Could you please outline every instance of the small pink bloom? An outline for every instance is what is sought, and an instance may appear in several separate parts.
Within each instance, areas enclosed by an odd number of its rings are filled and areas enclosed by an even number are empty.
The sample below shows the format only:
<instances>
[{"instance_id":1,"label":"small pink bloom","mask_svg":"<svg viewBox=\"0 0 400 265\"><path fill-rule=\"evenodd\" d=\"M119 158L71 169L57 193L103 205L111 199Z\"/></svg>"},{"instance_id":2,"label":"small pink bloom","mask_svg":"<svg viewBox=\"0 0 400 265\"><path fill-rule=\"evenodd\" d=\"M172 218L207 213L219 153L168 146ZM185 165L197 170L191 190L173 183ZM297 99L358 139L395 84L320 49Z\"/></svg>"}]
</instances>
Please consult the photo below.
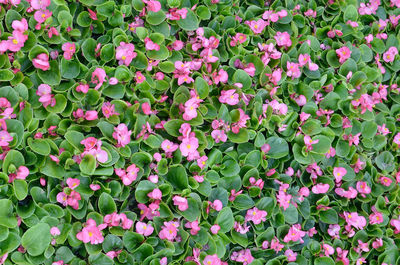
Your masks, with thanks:
<instances>
[{"instance_id":1,"label":"small pink bloom","mask_svg":"<svg viewBox=\"0 0 400 265\"><path fill-rule=\"evenodd\" d=\"M78 92L81 92L85 94L87 93L89 89L89 85L80 83L76 88L77 93Z\"/></svg>"},{"instance_id":2,"label":"small pink bloom","mask_svg":"<svg viewBox=\"0 0 400 265\"><path fill-rule=\"evenodd\" d=\"M62 50L64 51L64 55L63 55L66 60L68 60L72 59L73 54L75 53L76 49L75 43L73 43L67 42L62 45Z\"/></svg>"},{"instance_id":3,"label":"small pink bloom","mask_svg":"<svg viewBox=\"0 0 400 265\"><path fill-rule=\"evenodd\" d=\"M38 69L40 69L44 71L46 71L50 69L49 58L47 54L46 53L42 53L38 55L37 56L37 57L32 60L33 66Z\"/></svg>"},{"instance_id":4,"label":"small pink bloom","mask_svg":"<svg viewBox=\"0 0 400 265\"><path fill-rule=\"evenodd\" d=\"M143 222L138 221L136 224L136 232L139 234L143 234L141 235L147 236L151 235L153 233L154 229L151 224L147 224Z\"/></svg>"},{"instance_id":5,"label":"small pink bloom","mask_svg":"<svg viewBox=\"0 0 400 265\"><path fill-rule=\"evenodd\" d=\"M106 76L107 76L105 71L101 68L96 68L94 72L92 73L91 82L97 85L95 87L94 89L97 90L102 86L105 81Z\"/></svg>"},{"instance_id":6,"label":"small pink bloom","mask_svg":"<svg viewBox=\"0 0 400 265\"><path fill-rule=\"evenodd\" d=\"M320 183L312 187L312 192L315 194L321 194L326 193L329 189L330 188L329 184L326 184Z\"/></svg>"},{"instance_id":7,"label":"small pink bloom","mask_svg":"<svg viewBox=\"0 0 400 265\"><path fill-rule=\"evenodd\" d=\"M100 189L101 188L99 184L90 184L89 186L91 190L96 191Z\"/></svg>"},{"instance_id":8,"label":"small pink bloom","mask_svg":"<svg viewBox=\"0 0 400 265\"><path fill-rule=\"evenodd\" d=\"M132 61L137 55L136 51L135 53L135 48L134 44L122 42L120 42L120 43L116 50L116 58L118 61L119 65L125 64L123 65L129 66Z\"/></svg>"},{"instance_id":9,"label":"small pink bloom","mask_svg":"<svg viewBox=\"0 0 400 265\"><path fill-rule=\"evenodd\" d=\"M147 36L144 40L146 50L150 50L149 51L153 50L158 51L160 50L160 46L156 43L155 43L148 37Z\"/></svg>"},{"instance_id":10,"label":"small pink bloom","mask_svg":"<svg viewBox=\"0 0 400 265\"><path fill-rule=\"evenodd\" d=\"M175 206L178 206L178 209L181 211L185 211L187 210L189 206L188 207L188 202L186 198L176 195L172 198L172 199Z\"/></svg>"},{"instance_id":11,"label":"small pink bloom","mask_svg":"<svg viewBox=\"0 0 400 265\"><path fill-rule=\"evenodd\" d=\"M148 11L157 12L161 10L161 5L159 1L153 0L142 0L146 5Z\"/></svg>"},{"instance_id":12,"label":"small pink bloom","mask_svg":"<svg viewBox=\"0 0 400 265\"><path fill-rule=\"evenodd\" d=\"M348 47L344 46L341 48L336 50L336 53L339 58L339 61L342 65L349 57L350 59L351 53L352 53Z\"/></svg>"},{"instance_id":13,"label":"small pink bloom","mask_svg":"<svg viewBox=\"0 0 400 265\"><path fill-rule=\"evenodd\" d=\"M78 232L76 236L78 240L82 241L84 243L97 244L101 244L104 240L104 239L101 232L106 226L105 224L100 224L102 225L97 226L95 221L92 219L88 219L86 223L86 226L81 230L83 231Z\"/></svg>"},{"instance_id":14,"label":"small pink bloom","mask_svg":"<svg viewBox=\"0 0 400 265\"><path fill-rule=\"evenodd\" d=\"M267 212L263 210L260 210L255 207L253 209L249 209L246 214L245 219L247 221L253 221L254 224L259 224L266 221Z\"/></svg>"},{"instance_id":15,"label":"small pink bloom","mask_svg":"<svg viewBox=\"0 0 400 265\"><path fill-rule=\"evenodd\" d=\"M190 232L192 235L197 235L198 233L201 229L199 226L199 224L198 220L196 220L192 222L187 222L185 225L186 228L190 228L191 229Z\"/></svg>"},{"instance_id":16,"label":"small pink bloom","mask_svg":"<svg viewBox=\"0 0 400 265\"><path fill-rule=\"evenodd\" d=\"M133 131L128 130L128 128L123 122L116 127L115 126L114 131L112 135L114 139L116 139L118 143L117 146L120 147L124 147L128 144L130 143L130 139L132 132Z\"/></svg>"},{"instance_id":17,"label":"small pink bloom","mask_svg":"<svg viewBox=\"0 0 400 265\"><path fill-rule=\"evenodd\" d=\"M221 97L220 95L219 100L221 103L225 103L229 105L235 105L239 103L239 95L237 94L235 89L230 89L232 90L222 90L221 93Z\"/></svg>"},{"instance_id":18,"label":"small pink bloom","mask_svg":"<svg viewBox=\"0 0 400 265\"><path fill-rule=\"evenodd\" d=\"M289 262L295 262L297 258L297 253L293 252L293 251L289 249L284 252L286 253L284 253L287 258Z\"/></svg>"},{"instance_id":19,"label":"small pink bloom","mask_svg":"<svg viewBox=\"0 0 400 265\"><path fill-rule=\"evenodd\" d=\"M291 42L290 36L288 32L283 32L283 33L278 31L274 37L276 41L278 46L283 46L290 47L292 44L292 40Z\"/></svg>"},{"instance_id":20,"label":"small pink bloom","mask_svg":"<svg viewBox=\"0 0 400 265\"><path fill-rule=\"evenodd\" d=\"M51 227L50 232L52 236L57 236L61 234L60 229L59 231L58 227Z\"/></svg>"},{"instance_id":21,"label":"small pink bloom","mask_svg":"<svg viewBox=\"0 0 400 265\"><path fill-rule=\"evenodd\" d=\"M139 71L135 73L137 74L136 75L135 79L136 83L141 84L139 83L143 83L146 79L144 75Z\"/></svg>"},{"instance_id":22,"label":"small pink bloom","mask_svg":"<svg viewBox=\"0 0 400 265\"><path fill-rule=\"evenodd\" d=\"M211 233L214 234L218 234L219 230L220 230L220 226L217 224L213 225L210 229Z\"/></svg>"},{"instance_id":23,"label":"small pink bloom","mask_svg":"<svg viewBox=\"0 0 400 265\"><path fill-rule=\"evenodd\" d=\"M334 178L335 176L335 181L336 183L340 183L342 179L342 177L346 175L347 174L347 170L345 168L341 167L334 167L333 172Z\"/></svg>"},{"instance_id":24,"label":"small pink bloom","mask_svg":"<svg viewBox=\"0 0 400 265\"><path fill-rule=\"evenodd\" d=\"M69 178L66 181L66 182L69 188L73 190L79 186L80 185L80 181L79 179Z\"/></svg>"}]
</instances>

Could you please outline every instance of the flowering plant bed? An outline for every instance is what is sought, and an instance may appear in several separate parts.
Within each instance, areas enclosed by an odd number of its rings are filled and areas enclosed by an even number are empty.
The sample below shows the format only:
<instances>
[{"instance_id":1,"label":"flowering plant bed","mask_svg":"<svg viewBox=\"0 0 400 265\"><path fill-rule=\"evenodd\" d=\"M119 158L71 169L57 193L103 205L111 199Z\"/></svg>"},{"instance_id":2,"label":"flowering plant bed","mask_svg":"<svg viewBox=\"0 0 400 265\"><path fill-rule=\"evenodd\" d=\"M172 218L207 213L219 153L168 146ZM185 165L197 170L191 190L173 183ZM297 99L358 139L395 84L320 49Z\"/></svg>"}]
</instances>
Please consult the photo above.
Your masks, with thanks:
<instances>
[{"instance_id":1,"label":"flowering plant bed","mask_svg":"<svg viewBox=\"0 0 400 265\"><path fill-rule=\"evenodd\" d=\"M0 0L0 264L93 265L123 264L164 265L168 264L205 265L241 264L262 265L322 265L349 264L394 265L400 263L400 175L399 162L400 133L399 40L400 1L363 0L321 1L288 0L274 1L250 0L28 0Z\"/></svg>"}]
</instances>

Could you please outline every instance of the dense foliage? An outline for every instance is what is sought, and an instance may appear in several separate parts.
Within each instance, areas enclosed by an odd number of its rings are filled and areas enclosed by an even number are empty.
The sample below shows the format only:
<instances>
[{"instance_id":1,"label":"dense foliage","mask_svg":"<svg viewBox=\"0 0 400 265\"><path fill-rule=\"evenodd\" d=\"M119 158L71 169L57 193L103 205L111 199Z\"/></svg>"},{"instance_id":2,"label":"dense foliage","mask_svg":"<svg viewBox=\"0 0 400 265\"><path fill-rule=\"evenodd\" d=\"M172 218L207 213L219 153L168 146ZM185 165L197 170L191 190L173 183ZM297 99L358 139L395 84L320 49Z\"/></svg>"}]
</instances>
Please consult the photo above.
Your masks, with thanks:
<instances>
[{"instance_id":1,"label":"dense foliage","mask_svg":"<svg viewBox=\"0 0 400 265\"><path fill-rule=\"evenodd\" d=\"M322 265L349 264L394 265L400 263L400 171L399 167L400 131L399 40L400 0L369 0L287 0L273 1L251 0L0 0L0 264L105 265L111 264L188 265L259 264Z\"/></svg>"}]
</instances>

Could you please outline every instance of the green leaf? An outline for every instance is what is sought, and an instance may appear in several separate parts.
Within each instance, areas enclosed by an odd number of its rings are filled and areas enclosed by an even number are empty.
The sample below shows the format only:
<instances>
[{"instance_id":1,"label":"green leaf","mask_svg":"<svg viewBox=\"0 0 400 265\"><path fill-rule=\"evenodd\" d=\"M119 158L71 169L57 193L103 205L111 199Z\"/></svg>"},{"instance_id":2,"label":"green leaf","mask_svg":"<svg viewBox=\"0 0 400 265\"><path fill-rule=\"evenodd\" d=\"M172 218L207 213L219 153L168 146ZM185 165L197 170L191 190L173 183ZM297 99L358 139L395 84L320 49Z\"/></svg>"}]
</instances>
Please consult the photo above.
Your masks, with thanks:
<instances>
[{"instance_id":1,"label":"green leaf","mask_svg":"<svg viewBox=\"0 0 400 265\"><path fill-rule=\"evenodd\" d=\"M199 218L201 213L200 208L196 200L192 198L187 198L188 204L188 209L182 212L182 216L188 220L188 221L192 222Z\"/></svg>"},{"instance_id":2,"label":"green leaf","mask_svg":"<svg viewBox=\"0 0 400 265\"><path fill-rule=\"evenodd\" d=\"M18 200L23 200L27 196L28 190L28 186L25 180L16 179L13 181L13 185L14 193L15 195Z\"/></svg>"},{"instance_id":3,"label":"green leaf","mask_svg":"<svg viewBox=\"0 0 400 265\"><path fill-rule=\"evenodd\" d=\"M82 159L81 163L79 165L81 172L87 175L92 175L94 172L96 168L96 160L94 156L89 154L86 154Z\"/></svg>"},{"instance_id":4,"label":"green leaf","mask_svg":"<svg viewBox=\"0 0 400 265\"><path fill-rule=\"evenodd\" d=\"M266 141L267 142L265 143L270 145L270 149L267 155L272 158L277 159L284 157L289 154L289 148L288 143L283 139L275 136L271 136L273 137L269 137Z\"/></svg>"},{"instance_id":5,"label":"green leaf","mask_svg":"<svg viewBox=\"0 0 400 265\"><path fill-rule=\"evenodd\" d=\"M28 229L23 235L21 241L22 246L24 247L31 256L37 256L42 254L47 248L50 244L51 240L50 227L47 223L39 223L34 226Z\"/></svg>"},{"instance_id":6,"label":"green leaf","mask_svg":"<svg viewBox=\"0 0 400 265\"><path fill-rule=\"evenodd\" d=\"M188 186L188 177L185 168L181 165L177 164L179 165L174 165L170 167L168 172L166 176L166 179L173 185L175 189L182 190L187 188Z\"/></svg>"},{"instance_id":7,"label":"green leaf","mask_svg":"<svg viewBox=\"0 0 400 265\"><path fill-rule=\"evenodd\" d=\"M320 154L324 154L328 152L331 146L331 142L329 138L323 135L319 135L314 137L313 136L313 140L318 140L318 143L312 145L313 147L312 152Z\"/></svg>"},{"instance_id":8,"label":"green leaf","mask_svg":"<svg viewBox=\"0 0 400 265\"><path fill-rule=\"evenodd\" d=\"M187 15L185 19L181 19L177 21L178 26L184 30L188 31L192 31L196 30L199 26L199 22L197 17L194 12L190 9L186 8L188 12L187 11Z\"/></svg>"},{"instance_id":9,"label":"green leaf","mask_svg":"<svg viewBox=\"0 0 400 265\"><path fill-rule=\"evenodd\" d=\"M358 17L358 13L357 8L353 5L348 5L344 13L344 21L346 22L350 20L353 21L357 21Z\"/></svg>"},{"instance_id":10,"label":"green leaf","mask_svg":"<svg viewBox=\"0 0 400 265\"><path fill-rule=\"evenodd\" d=\"M72 59L71 60L67 60L64 58L62 58L61 61L61 74L63 78L70 79L76 78L79 75L80 71L80 66L78 62Z\"/></svg>"},{"instance_id":11,"label":"green leaf","mask_svg":"<svg viewBox=\"0 0 400 265\"><path fill-rule=\"evenodd\" d=\"M328 209L325 211L320 211L319 214L320 220L325 223L330 224L337 224L338 222L338 216L337 212L333 209Z\"/></svg>"},{"instance_id":12,"label":"green leaf","mask_svg":"<svg viewBox=\"0 0 400 265\"><path fill-rule=\"evenodd\" d=\"M209 87L207 82L201 77L197 77L195 81L195 87L198 94L201 99L205 99L208 96L209 92Z\"/></svg>"},{"instance_id":13,"label":"green leaf","mask_svg":"<svg viewBox=\"0 0 400 265\"><path fill-rule=\"evenodd\" d=\"M294 224L298 222L298 213L297 208L290 204L290 205L287 209L283 211L283 214L285 218L285 221L290 224Z\"/></svg>"},{"instance_id":14,"label":"green leaf","mask_svg":"<svg viewBox=\"0 0 400 265\"><path fill-rule=\"evenodd\" d=\"M54 98L55 98L56 103L54 107L50 106L50 105L46 108L49 112L56 113L60 113L64 111L67 105L67 100L64 95L60 94L56 94Z\"/></svg>"},{"instance_id":15,"label":"green leaf","mask_svg":"<svg viewBox=\"0 0 400 265\"><path fill-rule=\"evenodd\" d=\"M242 90L246 90L250 88L252 83L251 78L244 70L240 69L236 70L233 76L233 82L236 83L241 83L243 86Z\"/></svg>"},{"instance_id":16,"label":"green leaf","mask_svg":"<svg viewBox=\"0 0 400 265\"><path fill-rule=\"evenodd\" d=\"M1 199L0 202L0 225L10 228L13 228L17 226L17 218L14 216L13 211L13 205L11 201L7 199Z\"/></svg>"},{"instance_id":17,"label":"green leaf","mask_svg":"<svg viewBox=\"0 0 400 265\"><path fill-rule=\"evenodd\" d=\"M320 258L316 258L315 261L314 265L335 265L335 262L331 259L333 258L327 257L318 257Z\"/></svg>"},{"instance_id":18,"label":"green leaf","mask_svg":"<svg viewBox=\"0 0 400 265\"><path fill-rule=\"evenodd\" d=\"M98 202L98 207L101 214L105 215L110 214L114 212L116 212L117 208L113 198L107 193L106 194L105 192L101 194L99 199Z\"/></svg>"},{"instance_id":19,"label":"green leaf","mask_svg":"<svg viewBox=\"0 0 400 265\"><path fill-rule=\"evenodd\" d=\"M50 146L46 140L42 139L35 139L29 138L28 141L27 140L29 146L34 152L44 156L48 156L50 153Z\"/></svg>"},{"instance_id":20,"label":"green leaf","mask_svg":"<svg viewBox=\"0 0 400 265\"><path fill-rule=\"evenodd\" d=\"M14 78L14 74L11 70L5 69L0 69L0 81L9 81L13 79Z\"/></svg>"},{"instance_id":21,"label":"green leaf","mask_svg":"<svg viewBox=\"0 0 400 265\"><path fill-rule=\"evenodd\" d=\"M61 76L58 62L54 60L52 61L50 61L50 69L46 71L45 71L38 69L38 74L39 78L43 81L43 83L47 84L51 86L56 86L60 84L61 80Z\"/></svg>"},{"instance_id":22,"label":"green leaf","mask_svg":"<svg viewBox=\"0 0 400 265\"><path fill-rule=\"evenodd\" d=\"M244 143L248 142L249 138L248 130L244 128L241 128L237 134L232 132L233 131L229 131L227 135L228 135L229 140L233 142L234 143Z\"/></svg>"},{"instance_id":23,"label":"green leaf","mask_svg":"<svg viewBox=\"0 0 400 265\"><path fill-rule=\"evenodd\" d=\"M123 238L123 243L125 247L129 252L133 252L137 247L140 244L144 241L144 236L137 233L130 231L128 231L124 233Z\"/></svg>"},{"instance_id":24,"label":"green leaf","mask_svg":"<svg viewBox=\"0 0 400 265\"><path fill-rule=\"evenodd\" d=\"M147 22L151 25L158 25L162 23L165 20L166 16L163 10L159 10L158 12L148 11L146 18L146 22Z\"/></svg>"},{"instance_id":25,"label":"green leaf","mask_svg":"<svg viewBox=\"0 0 400 265\"><path fill-rule=\"evenodd\" d=\"M388 151L384 151L375 158L375 162L379 169L384 170L388 172L392 172L395 168L394 158L392 154Z\"/></svg>"},{"instance_id":26,"label":"green leaf","mask_svg":"<svg viewBox=\"0 0 400 265\"><path fill-rule=\"evenodd\" d=\"M378 38L374 38L371 42L371 44L370 42L373 51L377 53L383 53L385 50L385 46L384 42L380 39Z\"/></svg>"},{"instance_id":27,"label":"green leaf","mask_svg":"<svg viewBox=\"0 0 400 265\"><path fill-rule=\"evenodd\" d=\"M233 227L234 223L234 220L232 210L228 207L224 207L218 214L217 218L215 223L219 225L221 227L220 231L224 233L226 233L230 231Z\"/></svg>"},{"instance_id":28,"label":"green leaf","mask_svg":"<svg viewBox=\"0 0 400 265\"><path fill-rule=\"evenodd\" d=\"M137 202L142 203L147 203L149 199L147 195L149 193L155 189L156 187L157 186L153 183L147 180L141 180L135 190L135 197Z\"/></svg>"}]
</instances>

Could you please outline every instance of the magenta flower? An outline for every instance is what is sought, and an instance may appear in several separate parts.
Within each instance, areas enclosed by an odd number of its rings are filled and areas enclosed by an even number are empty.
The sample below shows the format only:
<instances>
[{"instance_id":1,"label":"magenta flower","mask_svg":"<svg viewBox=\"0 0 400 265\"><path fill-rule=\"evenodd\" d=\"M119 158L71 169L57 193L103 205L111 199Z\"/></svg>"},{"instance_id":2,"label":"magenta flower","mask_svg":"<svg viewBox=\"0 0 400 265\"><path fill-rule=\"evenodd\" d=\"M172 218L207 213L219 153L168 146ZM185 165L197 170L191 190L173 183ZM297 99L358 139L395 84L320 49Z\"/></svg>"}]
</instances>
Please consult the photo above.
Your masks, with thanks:
<instances>
[{"instance_id":1,"label":"magenta flower","mask_svg":"<svg viewBox=\"0 0 400 265\"><path fill-rule=\"evenodd\" d=\"M218 257L217 254L212 254L214 255L208 255L204 258L203 263L205 265L221 265L221 261Z\"/></svg>"},{"instance_id":2,"label":"magenta flower","mask_svg":"<svg viewBox=\"0 0 400 265\"><path fill-rule=\"evenodd\" d=\"M76 88L75 88L77 92L80 92L85 94L87 93L89 89L89 85L80 83Z\"/></svg>"},{"instance_id":3,"label":"magenta flower","mask_svg":"<svg viewBox=\"0 0 400 265\"><path fill-rule=\"evenodd\" d=\"M115 111L115 105L110 103L111 102L105 102L102 106L102 111L103 115L107 118L109 118L113 115L118 115L120 114Z\"/></svg>"},{"instance_id":4,"label":"magenta flower","mask_svg":"<svg viewBox=\"0 0 400 265\"><path fill-rule=\"evenodd\" d=\"M349 213L350 212L344 212L343 214L346 221L348 225L355 227L357 229L363 229L366 225L366 221L365 217L361 216L359 216L357 212L353 212Z\"/></svg>"},{"instance_id":5,"label":"magenta flower","mask_svg":"<svg viewBox=\"0 0 400 265\"><path fill-rule=\"evenodd\" d=\"M185 225L186 228L190 228L191 229L190 231L191 235L197 235L198 233L201 229L199 226L199 224L198 220L196 220L192 222L187 222Z\"/></svg>"},{"instance_id":6,"label":"magenta flower","mask_svg":"<svg viewBox=\"0 0 400 265\"><path fill-rule=\"evenodd\" d=\"M366 197L365 194L367 194L371 193L371 189L366 182L358 181L356 186L357 190L361 195L362 197Z\"/></svg>"},{"instance_id":7,"label":"magenta flower","mask_svg":"<svg viewBox=\"0 0 400 265\"><path fill-rule=\"evenodd\" d=\"M227 140L227 136L224 130L213 130L211 134L212 137L215 141L215 143L224 142L228 141Z\"/></svg>"},{"instance_id":8,"label":"magenta flower","mask_svg":"<svg viewBox=\"0 0 400 265\"><path fill-rule=\"evenodd\" d=\"M179 146L179 145L168 140L164 140L161 145L161 147L164 151L166 153L171 153L177 150Z\"/></svg>"},{"instance_id":9,"label":"magenta flower","mask_svg":"<svg viewBox=\"0 0 400 265\"><path fill-rule=\"evenodd\" d=\"M238 252L234 251L231 256L231 260L234 261L242 263L243 265L247 265L253 262L254 258L251 253L250 249L243 249Z\"/></svg>"},{"instance_id":10,"label":"magenta flower","mask_svg":"<svg viewBox=\"0 0 400 265\"><path fill-rule=\"evenodd\" d=\"M153 50L158 51L160 50L160 46L152 41L149 37L146 37L144 40L146 50L150 50L149 51Z\"/></svg>"},{"instance_id":11,"label":"magenta flower","mask_svg":"<svg viewBox=\"0 0 400 265\"><path fill-rule=\"evenodd\" d=\"M153 233L154 229L152 225L151 224L147 224L139 221L136 224L136 232L145 236L149 236Z\"/></svg>"},{"instance_id":12,"label":"magenta flower","mask_svg":"<svg viewBox=\"0 0 400 265\"><path fill-rule=\"evenodd\" d=\"M247 221L253 221L254 224L259 224L266 221L267 212L263 210L260 210L255 207L253 209L249 209L246 214L245 219Z\"/></svg>"},{"instance_id":13,"label":"magenta flower","mask_svg":"<svg viewBox=\"0 0 400 265\"><path fill-rule=\"evenodd\" d=\"M137 173L138 173L140 169L134 164L131 164L126 170L126 171L122 169L115 169L115 173L119 176L122 181L124 185L128 186L129 185L134 181L135 181L137 177Z\"/></svg>"},{"instance_id":14,"label":"magenta flower","mask_svg":"<svg viewBox=\"0 0 400 265\"><path fill-rule=\"evenodd\" d=\"M198 146L199 148L198 139L195 137L189 137L191 138L186 138L182 140L182 142L179 147L179 148L181 152L184 157L190 156L196 153L198 153L197 150Z\"/></svg>"},{"instance_id":15,"label":"magenta flower","mask_svg":"<svg viewBox=\"0 0 400 265\"><path fill-rule=\"evenodd\" d=\"M46 71L50 69L49 58L47 54L46 53L42 53L38 55L37 56L37 57L32 60L33 66L38 69L40 69L44 71Z\"/></svg>"},{"instance_id":16,"label":"magenta flower","mask_svg":"<svg viewBox=\"0 0 400 265\"><path fill-rule=\"evenodd\" d=\"M262 33L262 32L265 28L267 26L267 22L262 19L258 19L257 21L253 20L253 21L247 23L254 34L258 34Z\"/></svg>"},{"instance_id":17,"label":"magenta flower","mask_svg":"<svg viewBox=\"0 0 400 265\"><path fill-rule=\"evenodd\" d=\"M286 243L290 242L291 241L295 242L300 241L300 243L302 243L304 242L302 238L307 234L306 232L301 230L301 225L299 224L294 224L289 230L283 241Z\"/></svg>"},{"instance_id":18,"label":"magenta flower","mask_svg":"<svg viewBox=\"0 0 400 265\"><path fill-rule=\"evenodd\" d=\"M80 181L79 179L69 178L66 181L66 182L69 188L73 190L79 186L80 185Z\"/></svg>"},{"instance_id":19,"label":"magenta flower","mask_svg":"<svg viewBox=\"0 0 400 265\"><path fill-rule=\"evenodd\" d=\"M185 211L187 210L189 206L188 207L188 202L186 198L176 195L171 199L173 200L173 204L176 206L178 206L178 209L181 211Z\"/></svg>"},{"instance_id":20,"label":"magenta flower","mask_svg":"<svg viewBox=\"0 0 400 265\"><path fill-rule=\"evenodd\" d=\"M299 64L290 62L288 60L287 65L287 76L292 77L292 79L299 78L301 76L301 72L299 66Z\"/></svg>"},{"instance_id":21,"label":"magenta flower","mask_svg":"<svg viewBox=\"0 0 400 265\"><path fill-rule=\"evenodd\" d=\"M81 231L77 233L76 238L84 243L97 244L101 244L104 240L104 239L101 232L106 226L105 224L100 224L98 227L96 223L93 219L88 219L86 223L86 225Z\"/></svg>"},{"instance_id":22,"label":"magenta flower","mask_svg":"<svg viewBox=\"0 0 400 265\"><path fill-rule=\"evenodd\" d=\"M148 11L156 12L160 11L161 7L161 5L159 1L153 0L142 0L146 5Z\"/></svg>"}]
</instances>

